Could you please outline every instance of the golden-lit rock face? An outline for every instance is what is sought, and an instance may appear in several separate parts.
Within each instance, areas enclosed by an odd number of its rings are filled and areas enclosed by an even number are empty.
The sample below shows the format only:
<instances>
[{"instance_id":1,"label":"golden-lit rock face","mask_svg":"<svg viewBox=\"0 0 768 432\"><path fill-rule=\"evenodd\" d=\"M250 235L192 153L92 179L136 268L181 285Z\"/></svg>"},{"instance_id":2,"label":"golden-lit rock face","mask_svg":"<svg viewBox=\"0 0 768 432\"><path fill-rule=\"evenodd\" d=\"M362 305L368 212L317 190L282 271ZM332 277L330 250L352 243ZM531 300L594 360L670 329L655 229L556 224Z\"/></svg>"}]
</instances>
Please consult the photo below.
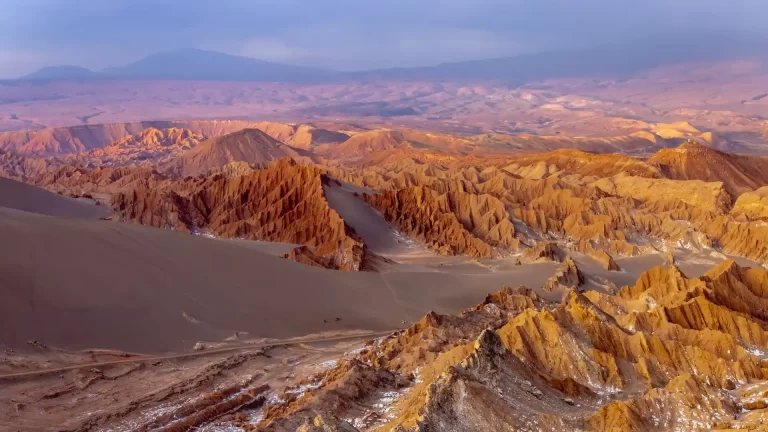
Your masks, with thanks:
<instances>
[{"instance_id":1,"label":"golden-lit rock face","mask_svg":"<svg viewBox=\"0 0 768 432\"><path fill-rule=\"evenodd\" d=\"M768 186L764 186L751 192L746 192L739 196L730 212L735 218L748 221L759 220L764 220L768 219Z\"/></svg>"},{"instance_id":2,"label":"golden-lit rock face","mask_svg":"<svg viewBox=\"0 0 768 432\"><path fill-rule=\"evenodd\" d=\"M337 145L324 149L324 156L332 159L343 160L357 160L362 157L384 151L398 149L427 148L437 151L455 153L465 153L473 151L478 147L477 143L462 137L448 134L429 133L410 129L399 129L395 130L385 129L375 129L354 134L346 140Z\"/></svg>"},{"instance_id":3,"label":"golden-lit rock face","mask_svg":"<svg viewBox=\"0 0 768 432\"><path fill-rule=\"evenodd\" d=\"M579 244L577 248L580 252L585 253L599 263L605 270L616 271L620 271L621 269L612 256L604 250L594 248L591 241L584 241Z\"/></svg>"},{"instance_id":4,"label":"golden-lit rock face","mask_svg":"<svg viewBox=\"0 0 768 432\"><path fill-rule=\"evenodd\" d=\"M676 267L657 267L643 274L634 286L624 287L617 296L593 291L583 294L571 290L560 304L547 303L526 288L506 288L456 317L430 313L406 330L374 344L325 373L319 384L300 397L270 409L257 427L267 430L286 430L309 424L318 418L337 428L316 430L381 430L430 431L541 430L634 431L724 429L759 424L765 405L756 402L768 384L768 364L762 358L768 349L764 302L768 301L768 271L741 267L726 260L699 278L687 278Z\"/></svg>"}]
</instances>

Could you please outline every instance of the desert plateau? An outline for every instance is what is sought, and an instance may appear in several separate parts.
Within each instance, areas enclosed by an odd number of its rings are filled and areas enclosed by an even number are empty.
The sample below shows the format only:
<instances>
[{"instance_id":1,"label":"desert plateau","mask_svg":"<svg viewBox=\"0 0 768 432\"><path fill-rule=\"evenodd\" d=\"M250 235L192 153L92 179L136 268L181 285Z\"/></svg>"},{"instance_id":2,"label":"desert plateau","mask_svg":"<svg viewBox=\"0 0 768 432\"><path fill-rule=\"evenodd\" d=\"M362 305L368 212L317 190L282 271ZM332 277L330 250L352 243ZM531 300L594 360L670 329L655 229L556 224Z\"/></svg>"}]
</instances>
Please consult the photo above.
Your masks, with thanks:
<instances>
[{"instance_id":1,"label":"desert plateau","mask_svg":"<svg viewBox=\"0 0 768 432\"><path fill-rule=\"evenodd\" d=\"M762 34L768 9L747 0L742 15L704 0L628 6L626 11L592 0L578 7L556 0L544 7L482 2L337 4L330 0L251 4L246 2L129 4L121 0L102 5L0 3L15 18L0 23L0 60L0 120L0 432L223 432L706 431L765 430L768 423L768 40Z\"/></svg>"}]
</instances>

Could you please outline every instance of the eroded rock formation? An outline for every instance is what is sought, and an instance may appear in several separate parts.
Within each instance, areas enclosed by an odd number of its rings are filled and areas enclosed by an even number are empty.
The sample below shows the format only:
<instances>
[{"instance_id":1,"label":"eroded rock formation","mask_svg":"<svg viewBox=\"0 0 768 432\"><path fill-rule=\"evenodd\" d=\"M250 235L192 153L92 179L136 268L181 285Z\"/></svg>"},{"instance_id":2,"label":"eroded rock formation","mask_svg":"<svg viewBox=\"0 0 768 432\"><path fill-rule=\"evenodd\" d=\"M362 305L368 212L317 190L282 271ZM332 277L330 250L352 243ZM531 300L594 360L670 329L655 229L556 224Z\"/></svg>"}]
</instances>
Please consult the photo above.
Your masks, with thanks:
<instances>
[{"instance_id":1,"label":"eroded rock formation","mask_svg":"<svg viewBox=\"0 0 768 432\"><path fill-rule=\"evenodd\" d=\"M293 254L303 259L324 263L327 267L358 271L364 258L364 245L351 228L347 226L338 214L329 208L322 191L323 174L316 168L299 165L289 159L284 159L264 169L233 177L218 175L206 178L190 178L166 181L151 188L141 187L118 193L113 197L113 207L123 221L200 234L210 234L218 237L285 242L308 246L315 257L322 257L320 261L308 258L306 253Z\"/></svg>"},{"instance_id":2,"label":"eroded rock formation","mask_svg":"<svg viewBox=\"0 0 768 432\"><path fill-rule=\"evenodd\" d=\"M514 237L515 229L502 203L491 196L480 196L458 192L440 193L427 187L412 187L396 191L387 191L377 194L362 194L363 199L372 206L382 212L386 219L402 231L421 240L441 254L450 255L466 255L474 257L492 257L495 251L518 247L518 241Z\"/></svg>"},{"instance_id":3,"label":"eroded rock formation","mask_svg":"<svg viewBox=\"0 0 768 432\"><path fill-rule=\"evenodd\" d=\"M399 208L408 196L420 195L430 200L434 197L462 197L454 200L483 208L498 208L512 222L514 230L500 230L501 237L488 237L484 234L498 222L498 218L480 223L486 230L477 230L477 216L472 224L461 220L463 229L450 236L442 235L448 228L443 228L429 239L435 250L457 250L456 242L464 245L467 232L493 248L513 249L520 244L530 245L541 240L556 241L559 246L594 255L606 268L616 268L609 258L665 251L675 248L702 250L713 248L760 261L768 259L768 228L760 221L761 196L759 191L745 194L737 207L738 191L766 183L758 175L766 160L758 157L749 158L718 152L712 154L732 159L734 166L745 166L749 175L746 179L739 177L684 176L671 169L663 157L657 158L651 163L619 155L601 155L575 151L562 151L510 159L459 157L447 154L439 155L419 150L396 148L368 156L346 167L331 167L329 172L341 180L381 191L380 196L368 200L407 234L420 238L431 228L415 221L428 217L414 210L419 206L409 205L412 211L402 212ZM702 163L710 161L708 172L717 172L718 158L697 157ZM686 144L678 152L701 152L698 144ZM460 212L446 205L441 208L435 204L427 209L449 210L460 218ZM479 252L469 252L481 256L488 256L488 247Z\"/></svg>"},{"instance_id":4,"label":"eroded rock formation","mask_svg":"<svg viewBox=\"0 0 768 432\"><path fill-rule=\"evenodd\" d=\"M768 271L741 267L727 260L700 278L687 278L675 267L657 267L644 274L634 286L625 287L616 296L594 291L583 294L571 290L560 304L546 303L529 290L506 288L456 317L430 313L403 332L374 343L353 358L324 373L317 385L298 399L289 400L265 412L258 430L279 430L325 424L331 430L466 431L499 430L671 431L754 426L766 417L763 404L755 403L768 383L768 365L761 359L768 348L764 303L768 302Z\"/></svg>"}]
</instances>

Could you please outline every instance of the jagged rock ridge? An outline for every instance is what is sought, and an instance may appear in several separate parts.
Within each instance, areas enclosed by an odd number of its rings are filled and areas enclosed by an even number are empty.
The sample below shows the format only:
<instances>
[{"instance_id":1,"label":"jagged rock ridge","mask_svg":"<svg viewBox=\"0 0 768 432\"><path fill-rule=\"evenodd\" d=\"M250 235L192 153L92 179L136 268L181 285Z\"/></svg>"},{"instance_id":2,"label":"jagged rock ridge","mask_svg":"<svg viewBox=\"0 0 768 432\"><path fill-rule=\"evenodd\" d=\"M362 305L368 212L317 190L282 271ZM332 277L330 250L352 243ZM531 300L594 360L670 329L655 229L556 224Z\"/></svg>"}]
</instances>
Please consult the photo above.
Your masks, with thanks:
<instances>
[{"instance_id":1,"label":"jagged rock ridge","mask_svg":"<svg viewBox=\"0 0 768 432\"><path fill-rule=\"evenodd\" d=\"M143 186L115 194L112 203L118 217L124 221L200 234L210 234L218 237L285 242L309 246L317 256L323 257L327 267L349 270L361 269L365 255L364 244L335 211L329 208L322 191L322 182L327 180L318 169L297 164L290 159L284 159L263 169L232 177L219 174L205 178L190 178L160 182L150 187Z\"/></svg>"},{"instance_id":2,"label":"jagged rock ridge","mask_svg":"<svg viewBox=\"0 0 768 432\"><path fill-rule=\"evenodd\" d=\"M753 403L768 382L768 364L763 360L768 344L764 307L768 299L768 270L742 268L727 260L701 277L688 279L675 267L657 267L644 274L634 286L625 287L616 296L594 291L584 294L571 290L560 304L547 303L526 288L506 288L457 316L430 313L403 332L373 344L359 354L324 373L317 386L300 397L268 408L256 428L271 431L301 428L305 430L360 430L435 431L525 430L542 431L569 430L635 430L639 431L754 428L766 419L765 405Z\"/></svg>"}]
</instances>

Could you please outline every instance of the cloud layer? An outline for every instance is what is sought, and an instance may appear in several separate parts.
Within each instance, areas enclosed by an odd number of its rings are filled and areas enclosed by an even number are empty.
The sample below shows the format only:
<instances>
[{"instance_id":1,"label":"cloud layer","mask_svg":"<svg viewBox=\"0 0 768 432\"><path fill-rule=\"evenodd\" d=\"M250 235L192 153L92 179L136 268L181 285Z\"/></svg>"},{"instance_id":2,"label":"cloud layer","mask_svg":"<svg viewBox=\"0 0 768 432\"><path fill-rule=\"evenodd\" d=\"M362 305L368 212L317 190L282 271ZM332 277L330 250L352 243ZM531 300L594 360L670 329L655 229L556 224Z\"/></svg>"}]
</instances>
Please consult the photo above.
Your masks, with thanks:
<instances>
[{"instance_id":1,"label":"cloud layer","mask_svg":"<svg viewBox=\"0 0 768 432\"><path fill-rule=\"evenodd\" d=\"M763 33L764 23L768 17L768 4L761 0L375 0L224 0L215 2L199 0L0 0L0 77L13 77L45 65L74 64L96 69L127 63L154 52L185 47L204 48L276 61L344 70L436 64L442 62L505 56L542 50L612 43L675 31L751 31Z\"/></svg>"}]
</instances>

